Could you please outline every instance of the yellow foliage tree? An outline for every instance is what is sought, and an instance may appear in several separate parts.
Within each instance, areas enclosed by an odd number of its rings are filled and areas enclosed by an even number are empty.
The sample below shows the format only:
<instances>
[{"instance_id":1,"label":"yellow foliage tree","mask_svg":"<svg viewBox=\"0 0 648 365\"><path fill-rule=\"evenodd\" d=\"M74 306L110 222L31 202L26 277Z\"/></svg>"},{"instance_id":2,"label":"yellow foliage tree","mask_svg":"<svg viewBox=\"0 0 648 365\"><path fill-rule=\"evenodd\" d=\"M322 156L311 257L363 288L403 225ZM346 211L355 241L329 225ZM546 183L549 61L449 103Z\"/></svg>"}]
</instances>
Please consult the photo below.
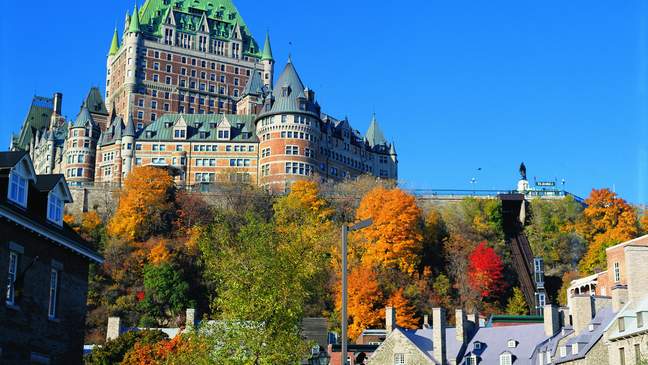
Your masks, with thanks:
<instances>
[{"instance_id":1,"label":"yellow foliage tree","mask_svg":"<svg viewBox=\"0 0 648 365\"><path fill-rule=\"evenodd\" d=\"M414 274L420 264L423 242L421 210L416 204L414 197L397 188L393 189L388 189L377 187L364 196L356 213L357 220L372 219L373 224L359 232L366 240L365 250L362 260L364 264L372 266L377 265L387 268L397 268L409 274Z\"/></svg>"},{"instance_id":2,"label":"yellow foliage tree","mask_svg":"<svg viewBox=\"0 0 648 365\"><path fill-rule=\"evenodd\" d=\"M350 272L348 278L348 315L349 319L348 334L350 339L354 339L361 334L364 329L369 328L378 328L383 326L384 314L384 295L379 287L376 274L370 267L364 266L359 266ZM341 312L341 291L339 285L336 291L336 307L338 312Z\"/></svg>"},{"instance_id":3,"label":"yellow foliage tree","mask_svg":"<svg viewBox=\"0 0 648 365\"><path fill-rule=\"evenodd\" d=\"M583 212L583 218L577 224L576 230L590 243L587 252L579 264L579 269L584 274L591 274L606 267L606 256L605 249L615 244L638 237L640 232L638 218L635 209L624 200L608 189L594 189L585 201L588 206Z\"/></svg>"},{"instance_id":4,"label":"yellow foliage tree","mask_svg":"<svg viewBox=\"0 0 648 365\"><path fill-rule=\"evenodd\" d=\"M396 312L396 323L400 328L414 329L418 328L419 322L416 317L416 309L404 295L404 291L401 287L391 295L388 301L388 305L394 307Z\"/></svg>"},{"instance_id":5,"label":"yellow foliage tree","mask_svg":"<svg viewBox=\"0 0 648 365\"><path fill-rule=\"evenodd\" d=\"M157 265L168 262L171 258L171 253L170 253L165 240L161 240L154 244L151 249L148 258L150 263Z\"/></svg>"},{"instance_id":6,"label":"yellow foliage tree","mask_svg":"<svg viewBox=\"0 0 648 365\"><path fill-rule=\"evenodd\" d=\"M120 237L129 241L136 240L141 241L168 225L170 221L169 216L173 211L173 203L174 183L172 178L165 170L150 166L135 168L127 177L121 194L118 208L108 225L108 232L111 236Z\"/></svg>"}]
</instances>

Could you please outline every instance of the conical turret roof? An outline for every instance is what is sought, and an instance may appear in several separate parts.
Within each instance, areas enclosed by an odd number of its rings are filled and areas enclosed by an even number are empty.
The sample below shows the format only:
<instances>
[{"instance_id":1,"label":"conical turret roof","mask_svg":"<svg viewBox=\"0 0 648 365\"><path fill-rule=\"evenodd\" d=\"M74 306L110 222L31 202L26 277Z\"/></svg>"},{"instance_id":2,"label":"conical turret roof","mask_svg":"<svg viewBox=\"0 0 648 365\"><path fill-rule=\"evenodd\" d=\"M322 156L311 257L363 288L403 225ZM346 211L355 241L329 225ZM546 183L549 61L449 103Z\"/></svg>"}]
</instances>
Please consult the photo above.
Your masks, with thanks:
<instances>
[{"instance_id":1,"label":"conical turret roof","mask_svg":"<svg viewBox=\"0 0 648 365\"><path fill-rule=\"evenodd\" d=\"M113 56L114 55L118 52L119 48L119 40L118 35L117 28L115 28L111 44L109 52L109 56Z\"/></svg>"},{"instance_id":2,"label":"conical turret roof","mask_svg":"<svg viewBox=\"0 0 648 365\"><path fill-rule=\"evenodd\" d=\"M123 135L125 136L129 136L134 137L135 135L135 128L133 119L132 115L130 115L126 124L125 129Z\"/></svg>"},{"instance_id":3,"label":"conical turret roof","mask_svg":"<svg viewBox=\"0 0 648 365\"><path fill-rule=\"evenodd\" d=\"M94 121L90 113L86 103L84 102L78 115L73 125L73 128L84 128L89 122L93 127L94 125Z\"/></svg>"},{"instance_id":4,"label":"conical turret roof","mask_svg":"<svg viewBox=\"0 0 648 365\"><path fill-rule=\"evenodd\" d=\"M140 28L139 13L138 8L136 3L135 5L133 14L131 17L129 27L129 32L137 33L141 31Z\"/></svg>"},{"instance_id":5,"label":"conical turret roof","mask_svg":"<svg viewBox=\"0 0 648 365\"><path fill-rule=\"evenodd\" d=\"M383 133L378 124L378 122L374 113L369 127L365 135L365 138L371 148L377 145L386 145L387 143Z\"/></svg>"},{"instance_id":6,"label":"conical turret roof","mask_svg":"<svg viewBox=\"0 0 648 365\"><path fill-rule=\"evenodd\" d=\"M263 52L262 57L262 61L268 60L273 61L272 49L271 46L269 32L267 32L266 35Z\"/></svg>"}]
</instances>

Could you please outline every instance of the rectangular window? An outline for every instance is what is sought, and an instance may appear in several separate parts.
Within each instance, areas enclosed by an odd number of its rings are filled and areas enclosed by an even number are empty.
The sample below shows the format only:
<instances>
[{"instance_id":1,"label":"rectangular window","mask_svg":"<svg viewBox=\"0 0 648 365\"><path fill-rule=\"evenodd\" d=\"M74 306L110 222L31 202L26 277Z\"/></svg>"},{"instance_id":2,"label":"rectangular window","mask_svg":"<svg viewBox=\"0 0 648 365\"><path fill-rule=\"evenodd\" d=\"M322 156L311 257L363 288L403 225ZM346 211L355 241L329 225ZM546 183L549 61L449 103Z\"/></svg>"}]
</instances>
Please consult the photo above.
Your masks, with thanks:
<instances>
[{"instance_id":1,"label":"rectangular window","mask_svg":"<svg viewBox=\"0 0 648 365\"><path fill-rule=\"evenodd\" d=\"M620 317L619 319L618 317L618 326L619 332L621 332L625 331L625 319L624 317Z\"/></svg>"},{"instance_id":2,"label":"rectangular window","mask_svg":"<svg viewBox=\"0 0 648 365\"><path fill-rule=\"evenodd\" d=\"M52 269L50 275L49 305L48 314L48 318L52 319L56 318L57 308L58 284L59 277L59 273L57 269Z\"/></svg>"},{"instance_id":3,"label":"rectangular window","mask_svg":"<svg viewBox=\"0 0 648 365\"><path fill-rule=\"evenodd\" d=\"M59 225L62 225L62 219L63 205L61 199L54 194L50 192L48 200L48 212L47 216L48 220Z\"/></svg>"},{"instance_id":4,"label":"rectangular window","mask_svg":"<svg viewBox=\"0 0 648 365\"><path fill-rule=\"evenodd\" d=\"M10 184L8 199L26 208L27 202L27 179L26 179L15 172L13 170L10 175Z\"/></svg>"},{"instance_id":5,"label":"rectangular window","mask_svg":"<svg viewBox=\"0 0 648 365\"><path fill-rule=\"evenodd\" d=\"M285 154L288 155L297 155L299 154L299 150L298 146L287 145L285 148Z\"/></svg>"},{"instance_id":6,"label":"rectangular window","mask_svg":"<svg viewBox=\"0 0 648 365\"><path fill-rule=\"evenodd\" d=\"M624 365L626 364L625 359L625 352L623 347L620 347L619 350L619 363L620 365Z\"/></svg>"},{"instance_id":7,"label":"rectangular window","mask_svg":"<svg viewBox=\"0 0 648 365\"><path fill-rule=\"evenodd\" d=\"M405 365L405 354L403 353L395 353L394 356L394 365Z\"/></svg>"},{"instance_id":8,"label":"rectangular window","mask_svg":"<svg viewBox=\"0 0 648 365\"><path fill-rule=\"evenodd\" d=\"M620 266L619 262L614 262L614 278L615 282L619 282L620 280Z\"/></svg>"},{"instance_id":9,"label":"rectangular window","mask_svg":"<svg viewBox=\"0 0 648 365\"><path fill-rule=\"evenodd\" d=\"M6 303L11 305L15 304L15 282L17 274L18 266L18 261L19 257L17 252L11 251L9 253L9 264L8 271L7 286Z\"/></svg>"},{"instance_id":10,"label":"rectangular window","mask_svg":"<svg viewBox=\"0 0 648 365\"><path fill-rule=\"evenodd\" d=\"M640 349L640 344L634 344L635 356L635 363L637 364L641 364L642 362L642 355Z\"/></svg>"},{"instance_id":11,"label":"rectangular window","mask_svg":"<svg viewBox=\"0 0 648 365\"><path fill-rule=\"evenodd\" d=\"M512 365L512 357L510 353L508 353L500 355L500 365Z\"/></svg>"}]
</instances>

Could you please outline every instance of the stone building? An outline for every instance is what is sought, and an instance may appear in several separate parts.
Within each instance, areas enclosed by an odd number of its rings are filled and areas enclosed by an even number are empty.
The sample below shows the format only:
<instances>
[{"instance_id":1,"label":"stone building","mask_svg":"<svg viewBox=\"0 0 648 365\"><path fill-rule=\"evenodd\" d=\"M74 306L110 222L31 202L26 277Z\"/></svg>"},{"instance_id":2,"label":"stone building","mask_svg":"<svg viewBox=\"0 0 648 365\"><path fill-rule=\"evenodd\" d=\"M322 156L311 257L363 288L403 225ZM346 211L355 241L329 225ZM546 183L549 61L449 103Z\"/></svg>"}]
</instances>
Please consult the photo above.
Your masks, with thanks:
<instances>
[{"instance_id":1,"label":"stone building","mask_svg":"<svg viewBox=\"0 0 648 365\"><path fill-rule=\"evenodd\" d=\"M64 223L62 218L65 203L71 202L71 196L63 175L57 174L37 175L27 151L0 152L0 252L0 286L5 287L4 302L0 309L0 364L81 364L84 333L88 279L89 262L101 263L102 259L83 239Z\"/></svg>"}]
</instances>

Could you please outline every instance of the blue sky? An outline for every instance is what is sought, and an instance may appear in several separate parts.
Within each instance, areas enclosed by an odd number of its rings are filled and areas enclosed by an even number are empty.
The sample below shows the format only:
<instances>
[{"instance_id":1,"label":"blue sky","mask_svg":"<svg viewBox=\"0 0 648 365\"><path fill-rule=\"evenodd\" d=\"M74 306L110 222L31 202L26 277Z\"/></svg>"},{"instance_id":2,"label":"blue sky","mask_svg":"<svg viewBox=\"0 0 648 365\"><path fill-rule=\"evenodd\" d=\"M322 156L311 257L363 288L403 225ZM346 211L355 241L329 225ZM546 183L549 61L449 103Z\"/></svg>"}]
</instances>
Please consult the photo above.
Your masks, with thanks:
<instances>
[{"instance_id":1,"label":"blue sky","mask_svg":"<svg viewBox=\"0 0 648 365\"><path fill-rule=\"evenodd\" d=\"M331 0L324 2L288 0L274 2L241 0L235 3L257 40L262 43L265 30L270 29L277 66L282 69L289 52L304 82L315 91L325 111L339 117L348 116L352 124L364 133L374 110L387 137L395 141L400 161L400 179L409 188L471 188L470 178L477 177L476 189L513 188L518 178L518 164L525 161L530 178L566 180L567 190L585 197L593 187L614 187L621 196L635 203L648 203L648 124L647 7L639 0L611 2L573 1L457 1L419 0L403 1ZM65 1L39 1L38 11L33 11L34 2L7 2L0 16L0 145L8 146L10 133L19 129L33 95L50 95L56 91L64 92L64 114L74 118L86 91L93 85L105 85L105 58L115 23L121 30L125 11L133 9L133 1Z\"/></svg>"}]
</instances>

